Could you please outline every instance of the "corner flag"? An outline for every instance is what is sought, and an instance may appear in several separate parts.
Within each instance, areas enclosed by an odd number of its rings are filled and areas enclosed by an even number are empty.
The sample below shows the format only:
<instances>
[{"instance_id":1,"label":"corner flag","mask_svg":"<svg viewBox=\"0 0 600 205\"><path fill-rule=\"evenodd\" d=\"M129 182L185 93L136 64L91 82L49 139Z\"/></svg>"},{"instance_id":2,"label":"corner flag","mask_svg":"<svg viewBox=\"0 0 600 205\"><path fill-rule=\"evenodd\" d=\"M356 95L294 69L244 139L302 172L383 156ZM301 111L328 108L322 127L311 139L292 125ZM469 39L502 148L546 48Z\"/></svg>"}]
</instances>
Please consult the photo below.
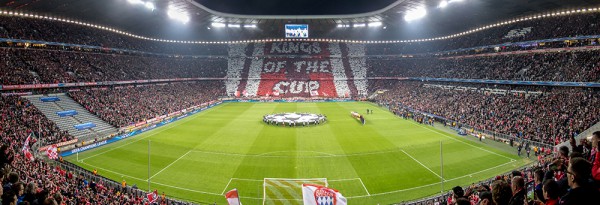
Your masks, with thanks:
<instances>
[{"instance_id":1,"label":"corner flag","mask_svg":"<svg viewBox=\"0 0 600 205\"><path fill-rule=\"evenodd\" d=\"M235 189L228 191L225 195L225 196L227 200L229 205L241 205L241 204L238 193L237 189Z\"/></svg>"},{"instance_id":2,"label":"corner flag","mask_svg":"<svg viewBox=\"0 0 600 205\"><path fill-rule=\"evenodd\" d=\"M302 187L303 199L304 205L347 205L347 201L345 197L343 197L341 193L334 189L328 188L324 186L311 184L303 184Z\"/></svg>"}]
</instances>

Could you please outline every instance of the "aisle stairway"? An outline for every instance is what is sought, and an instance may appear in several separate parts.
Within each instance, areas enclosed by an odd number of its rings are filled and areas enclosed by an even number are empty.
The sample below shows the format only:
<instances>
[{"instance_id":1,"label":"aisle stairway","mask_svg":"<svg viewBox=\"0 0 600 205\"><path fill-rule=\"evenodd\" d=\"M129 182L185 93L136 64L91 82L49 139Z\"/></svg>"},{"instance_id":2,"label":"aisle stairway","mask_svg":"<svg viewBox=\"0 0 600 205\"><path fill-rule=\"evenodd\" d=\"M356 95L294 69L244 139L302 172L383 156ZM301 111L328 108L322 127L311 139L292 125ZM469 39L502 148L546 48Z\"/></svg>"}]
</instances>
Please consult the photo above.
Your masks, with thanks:
<instances>
[{"instance_id":1,"label":"aisle stairway","mask_svg":"<svg viewBox=\"0 0 600 205\"><path fill-rule=\"evenodd\" d=\"M56 123L61 130L67 131L72 135L82 140L84 140L103 137L118 132L117 128L111 125L89 112L83 107L65 94L61 93L62 94L53 94L46 96L41 95L27 96L26 98L31 102L49 119ZM93 123L97 126L89 129L79 130L73 126L85 123ZM76 110L77 115L61 117L56 113L62 111L67 111L70 110ZM45 97L56 97L60 99L59 101L49 102L44 102L39 99Z\"/></svg>"}]
</instances>

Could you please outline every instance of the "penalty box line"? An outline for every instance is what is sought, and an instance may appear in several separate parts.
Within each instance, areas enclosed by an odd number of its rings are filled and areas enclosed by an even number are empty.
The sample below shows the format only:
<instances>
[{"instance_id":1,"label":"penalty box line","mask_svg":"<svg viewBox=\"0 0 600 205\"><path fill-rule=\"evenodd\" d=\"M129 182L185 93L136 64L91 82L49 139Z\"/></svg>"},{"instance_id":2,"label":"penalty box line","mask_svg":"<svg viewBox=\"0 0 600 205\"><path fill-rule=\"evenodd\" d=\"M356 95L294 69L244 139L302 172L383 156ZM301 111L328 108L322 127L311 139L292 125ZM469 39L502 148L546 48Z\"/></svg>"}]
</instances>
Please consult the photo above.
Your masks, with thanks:
<instances>
[{"instance_id":1,"label":"penalty box line","mask_svg":"<svg viewBox=\"0 0 600 205\"><path fill-rule=\"evenodd\" d=\"M301 180L305 180L322 179L326 180L327 185L329 185L329 182L353 181L359 181L360 183L367 195L363 195L366 196L371 196L371 195L361 178L357 178L339 179L328 180L327 178L320 178L300 179L291 179L290 177L290 180L297 180L295 181ZM237 178L230 178L230 179L224 188L221 194L222 196L228 188L232 181L244 181L259 182L263 182L264 184L264 179L263 180L257 179ZM251 197L246 197L240 196L240 198L245 198L249 199L262 200L266 197L264 193L266 193L264 189L263 190L263 198ZM284 178L264 178L266 179L286 179Z\"/></svg>"},{"instance_id":2,"label":"penalty box line","mask_svg":"<svg viewBox=\"0 0 600 205\"><path fill-rule=\"evenodd\" d=\"M197 190L193 189L175 186L161 183L157 182L151 182L151 184L154 184L163 186L175 189L204 194L210 195L214 195L221 196L222 194L204 191ZM83 162L80 163L85 164L89 166L115 174L120 175L124 177L128 177L129 178L138 180L143 182L147 182L149 180L147 179L143 179L118 172L107 169L101 167L97 167L93 165Z\"/></svg>"},{"instance_id":3,"label":"penalty box line","mask_svg":"<svg viewBox=\"0 0 600 205\"><path fill-rule=\"evenodd\" d=\"M137 142L155 135L171 129L178 126L175 124L180 125L176 123L178 122L173 122L169 124L157 129L152 131L156 131L155 132L143 137L139 137L139 139L134 140L132 139L136 137L131 137L127 138L131 140L132 141L127 143L107 150L91 156L81 159L82 162L87 159L89 159L106 153ZM184 124L195 119L199 116L200 112L190 116L189 116L184 119L185 121L181 120L179 124ZM205 113L212 110L211 109L207 109L204 113ZM88 151L94 150L92 149L90 150L85 150Z\"/></svg>"},{"instance_id":4,"label":"penalty box line","mask_svg":"<svg viewBox=\"0 0 600 205\"><path fill-rule=\"evenodd\" d=\"M391 194L396 193L413 190L435 185L442 183L438 182L409 188L385 192L380 193L370 194L364 185L361 178L351 178L349 179L340 179L328 180L328 182L343 181L358 180L361 182L367 193L367 195L352 196L348 196L345 198L362 198L371 196L375 196ZM203 191L187 188L170 185L165 184L156 182L151 183L175 189L204 194L210 195L223 196L224 192L218 193ZM444 182L452 181L468 177L474 174L477 174L510 164L517 161L511 161L509 162L492 167L465 175L458 177L446 180ZM147 181L147 179L143 179L135 177L114 171L100 167L99 167L83 162L80 163L105 171L123 176L141 181ZM264 181L264 179L255 179L235 178L231 178L225 188L225 191L229 185L231 181L235 180L246 181L258 181L256 182ZM257 200L264 200L264 195L263 198L251 197L240 196L240 198L252 199Z\"/></svg>"},{"instance_id":5,"label":"penalty box line","mask_svg":"<svg viewBox=\"0 0 600 205\"><path fill-rule=\"evenodd\" d=\"M411 120L408 120L412 123L419 126L436 133L442 136L447 138L464 144L483 151L508 159L512 161L515 160L511 158L492 151L474 145L458 139L457 138L453 136L449 136L447 133L443 133L437 130L432 129L424 125L419 124Z\"/></svg>"}]
</instances>

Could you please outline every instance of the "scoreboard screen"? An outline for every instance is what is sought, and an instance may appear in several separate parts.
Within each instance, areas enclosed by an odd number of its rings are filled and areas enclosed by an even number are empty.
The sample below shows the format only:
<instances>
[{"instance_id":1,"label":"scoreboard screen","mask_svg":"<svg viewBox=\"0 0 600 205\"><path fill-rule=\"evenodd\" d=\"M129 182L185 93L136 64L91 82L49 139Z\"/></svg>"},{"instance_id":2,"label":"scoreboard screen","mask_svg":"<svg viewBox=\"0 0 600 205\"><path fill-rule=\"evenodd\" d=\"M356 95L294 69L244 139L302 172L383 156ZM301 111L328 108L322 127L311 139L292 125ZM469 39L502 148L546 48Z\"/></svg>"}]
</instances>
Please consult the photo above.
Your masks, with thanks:
<instances>
[{"instance_id":1,"label":"scoreboard screen","mask_svg":"<svg viewBox=\"0 0 600 205\"><path fill-rule=\"evenodd\" d=\"M286 24L285 27L285 37L288 38L309 38L309 34L308 25L306 24Z\"/></svg>"}]
</instances>

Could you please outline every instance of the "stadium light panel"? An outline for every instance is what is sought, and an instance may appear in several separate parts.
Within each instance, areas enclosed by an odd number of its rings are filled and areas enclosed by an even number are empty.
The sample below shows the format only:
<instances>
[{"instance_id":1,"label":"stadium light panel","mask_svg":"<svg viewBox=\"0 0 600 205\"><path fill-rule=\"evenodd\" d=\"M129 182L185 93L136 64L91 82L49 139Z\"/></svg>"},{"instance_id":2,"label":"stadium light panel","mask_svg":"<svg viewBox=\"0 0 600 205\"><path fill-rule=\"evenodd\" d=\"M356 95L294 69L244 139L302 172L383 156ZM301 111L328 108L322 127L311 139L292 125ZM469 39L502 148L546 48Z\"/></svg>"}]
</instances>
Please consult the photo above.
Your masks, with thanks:
<instances>
[{"instance_id":1,"label":"stadium light panel","mask_svg":"<svg viewBox=\"0 0 600 205\"><path fill-rule=\"evenodd\" d=\"M133 5L138 4L143 4L145 3L141 0L129 0L127 1L131 4L135 4Z\"/></svg>"},{"instance_id":2,"label":"stadium light panel","mask_svg":"<svg viewBox=\"0 0 600 205\"><path fill-rule=\"evenodd\" d=\"M407 12L405 16L404 17L405 21L411 21L422 18L427 14L426 10L424 7L420 7L420 8L415 9Z\"/></svg>"},{"instance_id":3,"label":"stadium light panel","mask_svg":"<svg viewBox=\"0 0 600 205\"><path fill-rule=\"evenodd\" d=\"M254 28L258 27L254 24L248 24L243 26L245 28Z\"/></svg>"},{"instance_id":4,"label":"stadium light panel","mask_svg":"<svg viewBox=\"0 0 600 205\"><path fill-rule=\"evenodd\" d=\"M211 23L212 28L213 27L220 28L226 27L226 24L222 23Z\"/></svg>"},{"instance_id":5,"label":"stadium light panel","mask_svg":"<svg viewBox=\"0 0 600 205\"><path fill-rule=\"evenodd\" d=\"M364 27L367 25L363 23L359 24L355 24L352 26L357 27Z\"/></svg>"},{"instance_id":6,"label":"stadium light panel","mask_svg":"<svg viewBox=\"0 0 600 205\"><path fill-rule=\"evenodd\" d=\"M228 24L227 26L230 28L240 28L240 25L238 24Z\"/></svg>"},{"instance_id":7,"label":"stadium light panel","mask_svg":"<svg viewBox=\"0 0 600 205\"><path fill-rule=\"evenodd\" d=\"M438 8L443 8L447 7L448 3L446 0L442 0L439 5Z\"/></svg>"},{"instance_id":8,"label":"stadium light panel","mask_svg":"<svg viewBox=\"0 0 600 205\"><path fill-rule=\"evenodd\" d=\"M147 2L143 5L145 5L145 7L152 11L156 10L155 9L155 7L154 3L150 2Z\"/></svg>"},{"instance_id":9,"label":"stadium light panel","mask_svg":"<svg viewBox=\"0 0 600 205\"><path fill-rule=\"evenodd\" d=\"M189 22L190 18L185 12L181 12L177 11L174 7L170 6L169 5L168 13L167 11L168 16L172 19L178 20L185 24L188 22Z\"/></svg>"},{"instance_id":10,"label":"stadium light panel","mask_svg":"<svg viewBox=\"0 0 600 205\"><path fill-rule=\"evenodd\" d=\"M337 27L340 28L344 27L344 25L342 24L338 24Z\"/></svg>"},{"instance_id":11,"label":"stadium light panel","mask_svg":"<svg viewBox=\"0 0 600 205\"><path fill-rule=\"evenodd\" d=\"M367 24L369 25L367 26L372 27L378 27L383 25L382 22L372 22Z\"/></svg>"}]
</instances>

